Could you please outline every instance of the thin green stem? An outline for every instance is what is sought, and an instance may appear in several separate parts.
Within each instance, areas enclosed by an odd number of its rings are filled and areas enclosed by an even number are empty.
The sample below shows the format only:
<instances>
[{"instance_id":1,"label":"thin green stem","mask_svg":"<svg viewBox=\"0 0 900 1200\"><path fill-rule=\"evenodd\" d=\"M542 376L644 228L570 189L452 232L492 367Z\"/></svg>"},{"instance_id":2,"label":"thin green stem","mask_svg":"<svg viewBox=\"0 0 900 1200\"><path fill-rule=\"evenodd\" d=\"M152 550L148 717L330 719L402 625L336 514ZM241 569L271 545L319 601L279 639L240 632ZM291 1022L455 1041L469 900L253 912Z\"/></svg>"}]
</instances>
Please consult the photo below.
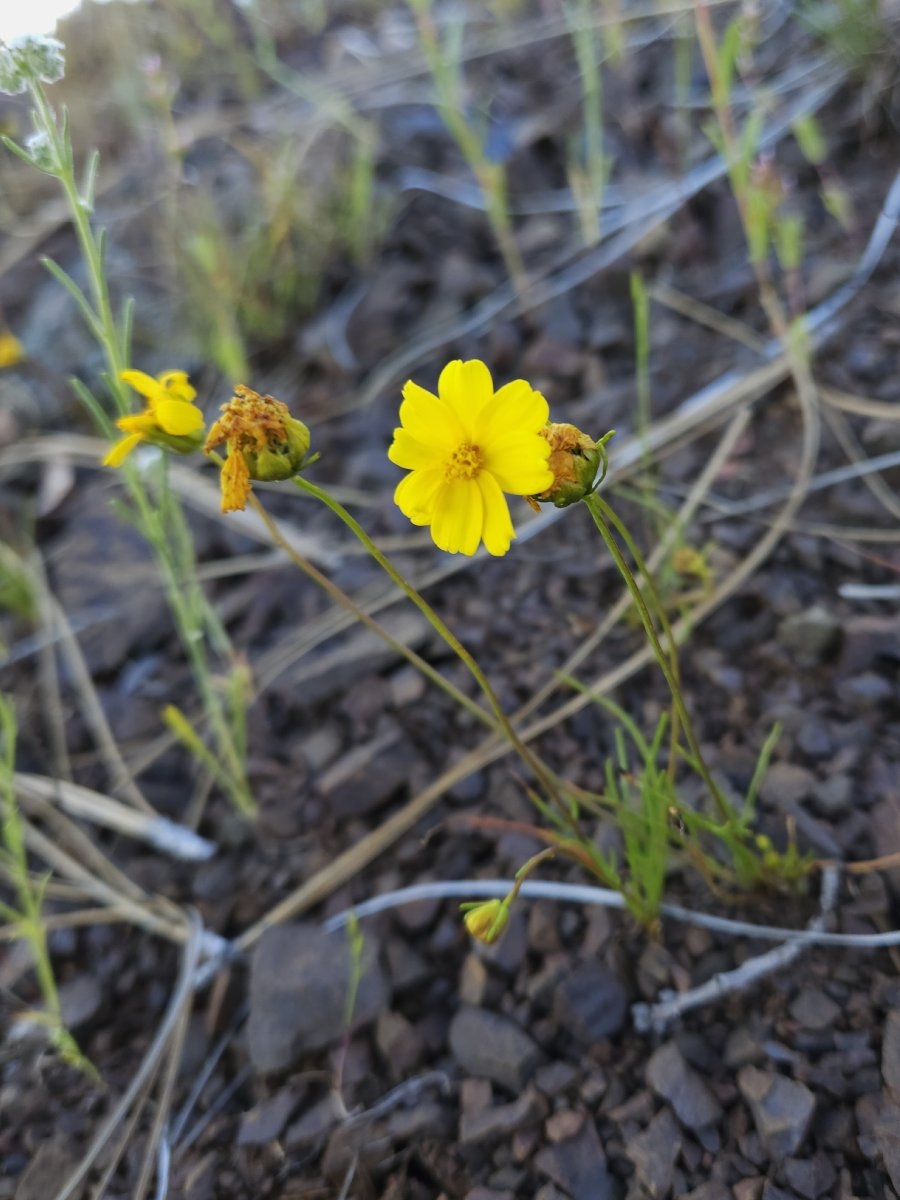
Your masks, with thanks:
<instances>
[{"instance_id":1,"label":"thin green stem","mask_svg":"<svg viewBox=\"0 0 900 1200\"><path fill-rule=\"evenodd\" d=\"M597 503L601 508L606 518L623 540L636 565L666 641L672 673L680 690L681 682L677 643L663 603L656 588L653 576L626 525L600 495L595 493ZM670 745L669 762L667 771L670 781L674 783L680 737L680 719L678 711L673 707L671 715Z\"/></svg>"},{"instance_id":2,"label":"thin green stem","mask_svg":"<svg viewBox=\"0 0 900 1200\"><path fill-rule=\"evenodd\" d=\"M595 493L585 498L585 502L598 529L633 599L651 648L669 687L673 704L698 771L708 790L722 819L731 824L735 819L736 815L713 779L704 758L685 704L679 680L661 643L644 595L611 530L606 517L607 504ZM667 640L672 641L670 632Z\"/></svg>"}]
</instances>

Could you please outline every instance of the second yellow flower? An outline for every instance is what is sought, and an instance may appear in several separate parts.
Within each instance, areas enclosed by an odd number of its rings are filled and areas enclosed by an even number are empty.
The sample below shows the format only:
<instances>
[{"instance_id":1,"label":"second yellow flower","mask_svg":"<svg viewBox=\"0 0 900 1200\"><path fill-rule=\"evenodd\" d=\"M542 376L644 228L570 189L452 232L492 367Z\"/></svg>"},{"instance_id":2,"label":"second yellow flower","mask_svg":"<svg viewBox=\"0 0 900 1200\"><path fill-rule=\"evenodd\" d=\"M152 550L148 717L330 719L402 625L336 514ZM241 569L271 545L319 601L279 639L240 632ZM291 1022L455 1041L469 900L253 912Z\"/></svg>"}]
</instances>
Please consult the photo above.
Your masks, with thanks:
<instances>
[{"instance_id":1,"label":"second yellow flower","mask_svg":"<svg viewBox=\"0 0 900 1200\"><path fill-rule=\"evenodd\" d=\"M474 555L482 542L490 555L505 555L515 534L504 492L520 495L538 494L551 486L554 476L548 465L550 446L540 432L549 418L548 402L523 379L512 382L495 391L489 370L480 360L453 361L440 373L437 396L411 381L405 384L400 412L401 427L396 429L388 458L409 473L396 488L395 503L415 525L430 526L434 544L447 552Z\"/></svg>"}]
</instances>

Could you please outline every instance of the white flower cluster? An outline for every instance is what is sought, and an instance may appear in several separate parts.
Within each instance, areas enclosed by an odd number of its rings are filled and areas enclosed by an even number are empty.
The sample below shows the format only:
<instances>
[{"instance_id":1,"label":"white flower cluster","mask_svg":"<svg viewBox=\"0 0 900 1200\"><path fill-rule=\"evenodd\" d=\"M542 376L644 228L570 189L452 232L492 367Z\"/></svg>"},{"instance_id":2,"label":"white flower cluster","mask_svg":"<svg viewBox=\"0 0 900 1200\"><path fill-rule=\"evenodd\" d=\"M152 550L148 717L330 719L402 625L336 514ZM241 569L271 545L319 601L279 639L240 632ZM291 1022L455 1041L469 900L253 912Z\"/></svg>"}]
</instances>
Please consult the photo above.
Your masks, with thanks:
<instances>
[{"instance_id":1,"label":"white flower cluster","mask_svg":"<svg viewBox=\"0 0 900 1200\"><path fill-rule=\"evenodd\" d=\"M64 76L64 45L55 38L36 35L25 35L6 44L0 44L0 92L13 95L25 92L31 82L55 83Z\"/></svg>"}]
</instances>

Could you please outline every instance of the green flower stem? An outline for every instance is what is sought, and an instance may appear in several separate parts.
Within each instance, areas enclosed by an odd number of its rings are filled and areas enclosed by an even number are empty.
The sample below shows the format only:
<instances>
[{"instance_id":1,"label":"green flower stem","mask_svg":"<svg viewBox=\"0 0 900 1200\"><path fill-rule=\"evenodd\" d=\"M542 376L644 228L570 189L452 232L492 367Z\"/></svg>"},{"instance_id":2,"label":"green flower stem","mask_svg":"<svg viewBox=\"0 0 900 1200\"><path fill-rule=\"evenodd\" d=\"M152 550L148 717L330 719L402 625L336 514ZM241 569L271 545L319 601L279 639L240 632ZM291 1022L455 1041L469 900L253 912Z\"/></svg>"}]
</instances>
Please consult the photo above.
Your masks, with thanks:
<instances>
[{"instance_id":1,"label":"green flower stem","mask_svg":"<svg viewBox=\"0 0 900 1200\"><path fill-rule=\"evenodd\" d=\"M96 316L103 335L102 342L110 374L110 383L120 414L129 411L127 397L120 380L120 372L125 369L124 349L119 343L119 332L113 312L100 247L91 227L88 207L79 191L75 177L71 143L60 131L53 111L42 87L37 83L32 83L30 90L42 126L53 146L58 167L56 176L65 194L79 244L85 263L96 310Z\"/></svg>"},{"instance_id":2,"label":"green flower stem","mask_svg":"<svg viewBox=\"0 0 900 1200\"><path fill-rule=\"evenodd\" d=\"M632 597L651 647L670 690L674 710L677 715L698 771L711 795L722 820L731 826L736 815L709 772L685 704L678 675L661 643L644 595L613 534L609 521L612 511L606 503L596 492L585 498L585 503ZM666 634L670 649L673 644L671 629ZM621 525L615 517L615 525Z\"/></svg>"},{"instance_id":3,"label":"green flower stem","mask_svg":"<svg viewBox=\"0 0 900 1200\"><path fill-rule=\"evenodd\" d=\"M162 509L155 507L135 467L125 463L122 472L130 498L138 512L140 526L155 552L167 599L221 757L225 760L232 783L229 791L234 803L247 816L256 811L246 780L244 764L215 684L206 652L207 635L227 658L228 650L227 637L198 583L190 538L180 536L183 518L176 500L168 490L165 460L162 469ZM127 348L113 312L104 265L101 240L95 233L90 220L90 198L81 196L76 179L72 149L65 122L61 129L43 88L37 81L32 83L29 90L35 106L35 121L51 144L56 168L53 172L64 192L88 276L93 312L85 299L93 331L104 352L109 376L108 385L120 414L130 412L129 396L120 378L127 361ZM182 553L173 546L161 513L168 512L168 525L173 528Z\"/></svg>"},{"instance_id":4,"label":"green flower stem","mask_svg":"<svg viewBox=\"0 0 900 1200\"><path fill-rule=\"evenodd\" d=\"M565 851L555 846L550 846L538 852L526 861L516 872L514 885L504 901L509 905L516 899L525 881L540 864L556 857L560 850Z\"/></svg>"},{"instance_id":5,"label":"green flower stem","mask_svg":"<svg viewBox=\"0 0 900 1200\"><path fill-rule=\"evenodd\" d=\"M561 797L557 783L547 768L522 740L504 711L490 683L476 660L438 615L383 553L349 512L327 492L300 476L294 476L293 481L298 488L326 505L353 533L377 563L422 613L435 630L468 669L482 691L493 713L500 730L534 774L570 825L574 824L567 807Z\"/></svg>"},{"instance_id":6,"label":"green flower stem","mask_svg":"<svg viewBox=\"0 0 900 1200\"><path fill-rule=\"evenodd\" d=\"M597 495L597 502L603 506L604 515L620 536L637 567L653 609L661 626L666 641L672 674L680 692L681 682L677 643L663 603L656 588L653 576L627 527L611 507ZM680 737L680 715L674 707L671 712L670 749L667 771L670 781L674 783Z\"/></svg>"}]
</instances>

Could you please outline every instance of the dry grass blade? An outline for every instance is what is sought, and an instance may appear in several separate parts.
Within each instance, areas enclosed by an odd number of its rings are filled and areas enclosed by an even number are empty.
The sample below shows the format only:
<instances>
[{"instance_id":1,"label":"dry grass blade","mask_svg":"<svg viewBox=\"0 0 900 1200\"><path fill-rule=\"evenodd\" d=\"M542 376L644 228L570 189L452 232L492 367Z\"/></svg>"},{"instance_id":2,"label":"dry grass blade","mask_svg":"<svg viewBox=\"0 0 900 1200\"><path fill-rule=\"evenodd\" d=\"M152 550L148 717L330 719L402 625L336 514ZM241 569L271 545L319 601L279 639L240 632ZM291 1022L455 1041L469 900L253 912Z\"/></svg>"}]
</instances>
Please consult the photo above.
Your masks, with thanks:
<instances>
[{"instance_id":1,"label":"dry grass blade","mask_svg":"<svg viewBox=\"0 0 900 1200\"><path fill-rule=\"evenodd\" d=\"M822 398L826 404L842 411L871 418L890 421L900 421L900 405L894 402L880 401L858 396L834 388L823 388L821 392Z\"/></svg>"},{"instance_id":2,"label":"dry grass blade","mask_svg":"<svg viewBox=\"0 0 900 1200\"><path fill-rule=\"evenodd\" d=\"M843 414L838 408L825 405L823 411L825 422L844 451L851 464L862 467L869 465L869 460L864 450ZM877 471L863 469L858 476L891 517L900 520L900 498Z\"/></svg>"},{"instance_id":3,"label":"dry grass blade","mask_svg":"<svg viewBox=\"0 0 900 1200\"><path fill-rule=\"evenodd\" d=\"M87 820L106 828L146 842L158 849L188 861L202 861L209 858L215 851L215 846L193 832L165 818L137 812L115 800L77 784L44 776L16 774L13 780L19 797L27 806L29 801L37 800L57 805L73 816Z\"/></svg>"},{"instance_id":4,"label":"dry grass blade","mask_svg":"<svg viewBox=\"0 0 900 1200\"><path fill-rule=\"evenodd\" d=\"M26 562L18 558L8 546L3 551L9 557L15 557L27 571L37 597L39 610L48 635L40 649L42 672L47 684L47 709L52 714L51 732L56 731L55 742L61 739L60 753L64 756L65 768L56 772L64 779L70 778L62 722L58 677L53 647L58 641L81 702L81 711L94 737L108 773L112 788L121 790L134 806L146 813L153 813L152 808L138 789L122 757L104 712L80 648L63 609L50 590L40 558L35 554Z\"/></svg>"},{"instance_id":5,"label":"dry grass blade","mask_svg":"<svg viewBox=\"0 0 900 1200\"><path fill-rule=\"evenodd\" d=\"M722 335L759 353L765 353L767 346L767 340L743 322L727 316L714 309L702 302L663 283L657 283L648 290L652 299L674 311L693 320L697 323Z\"/></svg>"},{"instance_id":6,"label":"dry grass blade","mask_svg":"<svg viewBox=\"0 0 900 1200\"><path fill-rule=\"evenodd\" d=\"M203 926L196 915L189 915L186 927L185 945L179 972L168 1007L151 1044L126 1091L98 1131L78 1166L55 1194L52 1200L69 1200L78 1190L100 1154L123 1122L158 1069L164 1053L187 1005L191 1003L193 978L199 961L203 942Z\"/></svg>"},{"instance_id":7,"label":"dry grass blade","mask_svg":"<svg viewBox=\"0 0 900 1200\"><path fill-rule=\"evenodd\" d=\"M179 1010L166 1055L166 1061L152 1125L146 1140L146 1147L138 1181L135 1187L132 1200L144 1200L148 1190L154 1169L158 1165L158 1195L166 1196L167 1192L165 1172L168 1162L167 1157L158 1158L158 1153L173 1104L175 1089L191 1012L194 989L190 988Z\"/></svg>"},{"instance_id":8,"label":"dry grass blade","mask_svg":"<svg viewBox=\"0 0 900 1200\"><path fill-rule=\"evenodd\" d=\"M171 906L164 906L160 900L152 901L132 883L123 877L125 887L119 889L100 878L43 834L29 822L25 822L25 836L28 847L52 869L80 887L84 895L111 909L118 914L127 913L134 924L171 941L179 943L185 941L185 926L180 913ZM100 854L92 847L94 855Z\"/></svg>"}]
</instances>

